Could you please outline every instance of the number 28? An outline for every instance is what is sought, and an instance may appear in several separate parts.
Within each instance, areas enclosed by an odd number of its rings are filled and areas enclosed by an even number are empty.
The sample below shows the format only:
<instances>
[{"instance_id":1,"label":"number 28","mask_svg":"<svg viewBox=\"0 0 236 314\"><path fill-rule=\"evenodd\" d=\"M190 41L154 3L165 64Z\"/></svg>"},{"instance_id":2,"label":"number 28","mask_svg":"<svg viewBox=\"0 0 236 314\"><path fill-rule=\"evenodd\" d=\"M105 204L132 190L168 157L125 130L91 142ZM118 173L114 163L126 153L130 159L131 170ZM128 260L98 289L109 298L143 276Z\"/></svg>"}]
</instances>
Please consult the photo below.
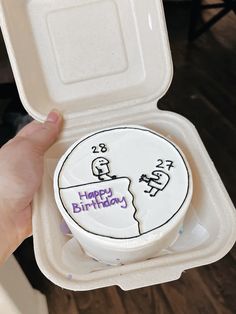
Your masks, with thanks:
<instances>
[{"instance_id":1,"label":"number 28","mask_svg":"<svg viewBox=\"0 0 236 314\"><path fill-rule=\"evenodd\" d=\"M107 152L108 149L107 148L105 144L104 143L100 143L98 146L94 146L93 145L92 150L94 154L103 153Z\"/></svg>"}]
</instances>

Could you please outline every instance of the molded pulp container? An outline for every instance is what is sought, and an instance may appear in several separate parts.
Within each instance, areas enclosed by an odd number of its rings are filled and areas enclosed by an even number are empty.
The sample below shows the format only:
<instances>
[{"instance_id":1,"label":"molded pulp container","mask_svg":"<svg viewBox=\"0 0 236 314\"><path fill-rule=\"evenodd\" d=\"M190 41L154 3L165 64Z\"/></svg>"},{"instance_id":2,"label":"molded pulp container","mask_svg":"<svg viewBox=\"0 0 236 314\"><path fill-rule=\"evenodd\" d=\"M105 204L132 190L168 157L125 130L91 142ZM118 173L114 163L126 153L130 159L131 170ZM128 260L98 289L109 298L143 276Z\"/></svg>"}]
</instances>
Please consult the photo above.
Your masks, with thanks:
<instances>
[{"instance_id":1,"label":"molded pulp container","mask_svg":"<svg viewBox=\"0 0 236 314\"><path fill-rule=\"evenodd\" d=\"M75 290L86 290L113 285L117 285L126 290L178 279L184 270L213 262L221 258L231 249L236 237L236 224L234 208L214 166L205 149L197 132L192 124L184 118L174 113L161 111L156 108L156 103L168 89L172 78L172 65L162 5L159 0L5 0L0 0L0 20L5 41L22 102L28 112L37 120L43 121L50 109L57 108L64 113L65 127L57 142L45 155L45 171L41 188L34 201L33 222L34 247L38 265L44 274L56 284L64 288ZM53 174L57 161L70 145L83 136L98 129L127 124L140 125L158 132L177 144L186 156L193 174L193 199L177 241L159 256L144 261L121 266L109 266L98 262L85 255L76 241L60 229L62 219L54 201L53 186Z\"/></svg>"}]
</instances>

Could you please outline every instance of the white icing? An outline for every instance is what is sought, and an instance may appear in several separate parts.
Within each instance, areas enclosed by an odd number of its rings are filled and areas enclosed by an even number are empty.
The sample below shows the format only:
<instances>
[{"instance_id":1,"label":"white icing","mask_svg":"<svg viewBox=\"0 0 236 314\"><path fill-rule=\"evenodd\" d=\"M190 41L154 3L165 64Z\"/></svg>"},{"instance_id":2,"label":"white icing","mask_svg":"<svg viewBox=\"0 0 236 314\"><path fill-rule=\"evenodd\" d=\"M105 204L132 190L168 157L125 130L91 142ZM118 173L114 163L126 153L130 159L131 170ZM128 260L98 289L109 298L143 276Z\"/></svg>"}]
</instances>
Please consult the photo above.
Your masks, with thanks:
<instances>
[{"instance_id":1,"label":"white icing","mask_svg":"<svg viewBox=\"0 0 236 314\"><path fill-rule=\"evenodd\" d=\"M132 203L133 197L128 189L130 182L127 178L120 178L108 181L102 181L94 183L86 184L77 187L61 190L61 195L65 206L70 214L79 224L82 227L86 230L93 233L110 237L121 238L126 238L139 235L138 226L138 222L134 219L135 209Z\"/></svg>"},{"instance_id":2,"label":"white icing","mask_svg":"<svg viewBox=\"0 0 236 314\"><path fill-rule=\"evenodd\" d=\"M138 127L118 127L97 132L75 143L63 156L57 167L55 175L55 189L57 204L62 211L67 212L77 225L89 233L105 237L119 239L128 239L135 238L140 239L151 232L157 233L160 239L162 227L171 226L177 213L186 207L186 202L190 189L190 174L184 158L176 146L161 136L150 130Z\"/></svg>"}]
</instances>

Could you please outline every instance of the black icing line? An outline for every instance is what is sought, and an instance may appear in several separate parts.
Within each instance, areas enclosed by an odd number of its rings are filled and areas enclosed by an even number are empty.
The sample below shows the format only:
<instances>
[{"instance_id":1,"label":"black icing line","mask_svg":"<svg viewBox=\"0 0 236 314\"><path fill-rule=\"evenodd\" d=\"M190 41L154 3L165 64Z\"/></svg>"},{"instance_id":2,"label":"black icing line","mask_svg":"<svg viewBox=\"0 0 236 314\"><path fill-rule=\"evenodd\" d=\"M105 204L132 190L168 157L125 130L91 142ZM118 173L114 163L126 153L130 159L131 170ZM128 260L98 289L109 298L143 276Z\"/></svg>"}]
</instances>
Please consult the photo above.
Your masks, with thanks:
<instances>
[{"instance_id":1,"label":"black icing line","mask_svg":"<svg viewBox=\"0 0 236 314\"><path fill-rule=\"evenodd\" d=\"M184 159L182 155L175 145L167 139L164 137L150 130L140 128L132 127L117 127L105 130L99 131L88 136L82 140L76 145L72 149L68 154L63 163L62 164L61 168L58 173L57 183L59 192L59 196L63 207L71 218L79 227L88 232L95 235L101 236L107 238L117 239L124 240L137 238L143 235L153 231L160 228L166 224L179 212L186 200L188 195L190 186L189 182L190 180L190 176L188 168ZM78 147L77 146L91 137L98 134L103 133L110 131L117 130L126 130L124 129L133 130L138 130L150 133L166 141L171 145L174 147L174 148L179 154L185 166L187 173L188 177L188 181L186 194L184 199L177 211L166 221L162 224L156 227L145 232L139 234L139 235L126 238L121 238L109 236L101 235L88 231L78 224L68 212L64 206L60 193L60 189L64 189L59 187L59 181L61 173L62 170L65 163L74 150Z\"/></svg>"},{"instance_id":2,"label":"black icing line","mask_svg":"<svg viewBox=\"0 0 236 314\"><path fill-rule=\"evenodd\" d=\"M131 182L131 181L128 177L127 179L129 180L129 184L128 189L130 193L132 196L132 202L133 206L135 209L134 214L133 212L133 216L134 220L138 223L138 229L139 235L141 235L140 222L136 217L136 215L138 211L134 203L134 196L131 192L130 190Z\"/></svg>"},{"instance_id":3,"label":"black icing line","mask_svg":"<svg viewBox=\"0 0 236 314\"><path fill-rule=\"evenodd\" d=\"M101 182L105 182L114 181L120 179L128 179L129 183L128 190L130 193L132 197L132 204L135 210L134 211L133 217L134 219L138 224L138 231L140 236L141 234L140 226L140 222L136 217L136 215L138 211L134 203L134 196L130 190L131 182L131 180L127 177L121 177L111 180L91 182L86 184L83 184L72 186L61 188L59 188L59 194L62 205L65 210L75 223L79 225L82 229L90 233L101 236L106 237L118 239L117 237L106 236L101 234L99 234L92 232L81 226L80 225L71 215L68 211L62 200L62 198L60 192L62 190L70 189L72 188L86 186L99 183ZM122 238L120 239L124 239L126 238Z\"/></svg>"}]
</instances>

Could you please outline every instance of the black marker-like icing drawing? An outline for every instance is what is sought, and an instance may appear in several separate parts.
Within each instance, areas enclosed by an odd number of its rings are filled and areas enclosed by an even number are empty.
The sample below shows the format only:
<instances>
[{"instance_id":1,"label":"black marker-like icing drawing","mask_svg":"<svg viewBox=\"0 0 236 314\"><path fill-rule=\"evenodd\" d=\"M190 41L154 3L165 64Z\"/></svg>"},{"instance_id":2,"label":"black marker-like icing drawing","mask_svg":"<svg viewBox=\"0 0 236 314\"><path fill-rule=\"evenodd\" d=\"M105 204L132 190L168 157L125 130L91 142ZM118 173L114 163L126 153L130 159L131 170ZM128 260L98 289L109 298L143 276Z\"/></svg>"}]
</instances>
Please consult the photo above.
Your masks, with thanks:
<instances>
[{"instance_id":1,"label":"black marker-like icing drawing","mask_svg":"<svg viewBox=\"0 0 236 314\"><path fill-rule=\"evenodd\" d=\"M156 195L159 191L163 191L168 184L170 180L170 176L168 174L161 170L154 170L152 173L153 177L148 177L148 176L144 174L140 177L139 182L145 182L150 188L150 190L146 190L143 192L148 193L149 193L150 197L155 197Z\"/></svg>"},{"instance_id":2,"label":"black marker-like icing drawing","mask_svg":"<svg viewBox=\"0 0 236 314\"><path fill-rule=\"evenodd\" d=\"M116 128L112 128L100 131L86 137L77 143L70 151L64 160L58 173L57 182L57 186L59 194L59 198L62 206L67 213L76 224L86 231L90 233L99 235L99 236L124 240L128 239L137 238L143 235L151 232L165 225L174 218L173 217L181 210L186 200L190 188L189 181L190 175L185 161L180 152L173 143L166 139L160 135L150 130L146 130L141 128L135 127L118 127ZM61 186L60 181L65 164L69 161L72 154L77 148L80 145L92 137L99 134L104 134L107 132L113 131L116 130L135 130L154 135L165 140L167 142L178 152L184 164L187 173L188 181L187 187L183 201L179 205L175 212L162 223L153 228L144 232L141 231L141 221L139 221L137 215L138 211L134 203L134 196L132 202L135 210L133 214L133 218L138 222L138 226L139 234L134 236L126 237L122 237L122 235L119 237L108 236L95 233L85 228L73 217L64 203L62 195L62 191L68 189L76 187L82 185L68 186ZM142 175L139 181L148 183L151 178L146 175ZM168 170L175 167L172 160L168 160L168 165L166 164ZM158 191L162 190L166 187L169 182L170 178L164 171L163 173L167 175L169 179L167 183L162 187L158 185ZM93 153L102 153L95 145L92 149ZM129 187L128 189L132 196L130 189L131 181L129 178ZM160 166L158 161L157 169ZM106 146L103 152L105 153ZM90 182L93 183L99 183L97 182ZM156 171L161 171L160 169ZM111 178L108 179L111 180Z\"/></svg>"},{"instance_id":3,"label":"black marker-like icing drawing","mask_svg":"<svg viewBox=\"0 0 236 314\"><path fill-rule=\"evenodd\" d=\"M109 186L106 190L104 189L97 191L80 193L78 189L77 195L78 193L79 203L72 203L74 213L80 213L95 209L100 209L110 207L118 203L124 204L116 196L109 204L109 198L107 197L103 200L100 199L101 195L107 194L112 198L114 193ZM137 217L138 210L136 208L134 200L135 198L130 189L131 184L131 180L127 177L121 177L113 179L119 181L128 180L128 191L132 198L132 205L134 210L133 214L133 218L136 222L139 235L141 235L141 224ZM102 184L102 182L91 182L89 183L76 185L63 188L59 188L59 191L67 190L77 188L83 188L89 189L89 186L93 186L95 184ZM80 227L90 233L109 238L125 239L134 238L132 237L118 237L106 236L102 234L95 233L87 229L80 225ZM81 201L85 199L91 200L90 204L83 204ZM66 207L60 194L59 194L63 206L69 215L69 213ZM128 206L125 200L125 206L123 206L124 209ZM77 221L71 216L72 219L79 225ZM100 194L100 198L97 196ZM97 192L102 192L98 194Z\"/></svg>"},{"instance_id":4,"label":"black marker-like icing drawing","mask_svg":"<svg viewBox=\"0 0 236 314\"><path fill-rule=\"evenodd\" d=\"M97 157L99 158L94 159L92 163L92 171L94 176L98 177L98 178L100 181L111 180L116 178L116 176L112 176L108 173L110 173L109 165L108 167L109 163L109 162L106 158L102 157Z\"/></svg>"},{"instance_id":5,"label":"black marker-like icing drawing","mask_svg":"<svg viewBox=\"0 0 236 314\"><path fill-rule=\"evenodd\" d=\"M101 143L97 146L93 146L92 148L92 152L95 154L104 153L106 153L108 149L106 145L107 144Z\"/></svg>"}]
</instances>

